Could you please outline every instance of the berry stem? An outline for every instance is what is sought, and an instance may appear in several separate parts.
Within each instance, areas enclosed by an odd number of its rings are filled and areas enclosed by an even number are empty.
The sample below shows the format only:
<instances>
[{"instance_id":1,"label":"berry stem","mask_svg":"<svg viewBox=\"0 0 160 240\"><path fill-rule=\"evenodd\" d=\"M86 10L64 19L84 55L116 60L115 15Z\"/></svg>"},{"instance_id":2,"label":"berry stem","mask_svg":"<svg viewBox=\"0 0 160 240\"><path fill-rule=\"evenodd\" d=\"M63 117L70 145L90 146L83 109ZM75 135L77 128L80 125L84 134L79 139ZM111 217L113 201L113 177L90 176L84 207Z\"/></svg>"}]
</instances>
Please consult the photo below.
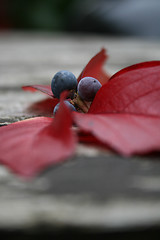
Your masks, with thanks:
<instances>
[{"instance_id":1,"label":"berry stem","mask_svg":"<svg viewBox=\"0 0 160 240\"><path fill-rule=\"evenodd\" d=\"M77 93L74 99L70 101L74 106L79 108L83 113L87 113L89 109L90 105L90 103L88 106L88 103L84 102Z\"/></svg>"}]
</instances>

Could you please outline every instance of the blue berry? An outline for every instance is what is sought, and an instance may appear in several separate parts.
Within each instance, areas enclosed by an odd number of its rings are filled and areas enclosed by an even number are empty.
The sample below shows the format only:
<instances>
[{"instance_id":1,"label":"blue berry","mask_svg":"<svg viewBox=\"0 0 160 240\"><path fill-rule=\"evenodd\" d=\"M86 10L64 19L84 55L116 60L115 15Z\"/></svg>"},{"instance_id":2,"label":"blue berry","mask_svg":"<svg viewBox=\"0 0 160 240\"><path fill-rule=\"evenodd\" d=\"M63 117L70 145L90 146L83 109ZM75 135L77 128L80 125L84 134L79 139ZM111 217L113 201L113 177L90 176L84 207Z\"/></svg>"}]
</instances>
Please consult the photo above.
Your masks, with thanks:
<instances>
[{"instance_id":1,"label":"blue berry","mask_svg":"<svg viewBox=\"0 0 160 240\"><path fill-rule=\"evenodd\" d=\"M77 88L77 80L73 73L70 72L65 70L64 70L57 72L54 76L51 83L51 88L53 93L56 98L60 98L60 94L65 90L76 90Z\"/></svg>"},{"instance_id":2,"label":"blue berry","mask_svg":"<svg viewBox=\"0 0 160 240\"><path fill-rule=\"evenodd\" d=\"M68 108L72 111L76 111L76 109L69 101L65 100L64 102ZM55 115L59 108L60 103L59 103L54 107L53 114Z\"/></svg>"},{"instance_id":3,"label":"blue berry","mask_svg":"<svg viewBox=\"0 0 160 240\"><path fill-rule=\"evenodd\" d=\"M78 94L82 100L89 101L93 101L94 98L97 92L101 87L102 86L100 82L96 79L92 77L85 77L81 79L78 84Z\"/></svg>"}]
</instances>

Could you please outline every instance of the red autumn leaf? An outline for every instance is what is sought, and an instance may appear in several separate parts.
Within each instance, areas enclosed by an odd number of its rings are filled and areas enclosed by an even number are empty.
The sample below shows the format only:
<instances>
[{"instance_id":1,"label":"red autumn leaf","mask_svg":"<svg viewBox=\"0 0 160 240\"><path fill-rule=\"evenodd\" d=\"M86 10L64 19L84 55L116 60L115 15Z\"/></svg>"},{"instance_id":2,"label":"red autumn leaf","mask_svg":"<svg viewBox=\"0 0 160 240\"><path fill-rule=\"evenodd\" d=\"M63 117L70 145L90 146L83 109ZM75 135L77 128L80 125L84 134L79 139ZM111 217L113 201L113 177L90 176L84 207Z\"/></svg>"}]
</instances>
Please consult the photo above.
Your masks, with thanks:
<instances>
[{"instance_id":1,"label":"red autumn leaf","mask_svg":"<svg viewBox=\"0 0 160 240\"><path fill-rule=\"evenodd\" d=\"M75 136L71 128L72 118L70 112L63 102L54 119L45 117L39 117L14 123L0 128L0 137L1 141L0 148L0 162L5 165L6 165L13 171L21 175L26 177L30 177L36 174L48 166L54 163L58 163L65 160L73 154L76 142Z\"/></svg>"},{"instance_id":2,"label":"red autumn leaf","mask_svg":"<svg viewBox=\"0 0 160 240\"><path fill-rule=\"evenodd\" d=\"M90 133L100 141L113 149L121 154L126 156L139 153L142 154L157 150L160 150L160 118L153 116L138 115L132 114L86 114L74 113L74 120L80 130L87 132L85 133Z\"/></svg>"},{"instance_id":3,"label":"red autumn leaf","mask_svg":"<svg viewBox=\"0 0 160 240\"><path fill-rule=\"evenodd\" d=\"M113 75L110 79L110 80L116 76L116 77L122 74L123 73L131 71L137 69L152 67L154 67L158 65L159 65L159 61L147 61L149 62L145 62L137 63L135 64L124 68L119 71Z\"/></svg>"},{"instance_id":4,"label":"red autumn leaf","mask_svg":"<svg viewBox=\"0 0 160 240\"><path fill-rule=\"evenodd\" d=\"M147 114L160 115L160 61L153 61L151 62L146 62L134 65L124 69L120 71L111 77L110 81L101 87L96 96L89 110L89 113L100 113L119 112L128 113Z\"/></svg>"},{"instance_id":5,"label":"red autumn leaf","mask_svg":"<svg viewBox=\"0 0 160 240\"><path fill-rule=\"evenodd\" d=\"M79 130L77 133L78 137L78 141L81 143L86 144L90 147L90 146L95 147L99 147L104 149L108 151L112 151L112 149L108 146L110 145L107 145L97 138L90 132L82 131L84 130L80 129Z\"/></svg>"},{"instance_id":6,"label":"red autumn leaf","mask_svg":"<svg viewBox=\"0 0 160 240\"><path fill-rule=\"evenodd\" d=\"M53 110L55 106L59 101L58 99L54 98L48 98L43 100L42 100L34 103L29 106L26 110L26 112L34 115L35 114L41 116L53 116Z\"/></svg>"},{"instance_id":7,"label":"red autumn leaf","mask_svg":"<svg viewBox=\"0 0 160 240\"><path fill-rule=\"evenodd\" d=\"M38 90L52 97L54 97L53 92L52 94L51 86L47 85L31 85L29 86L23 86L22 89L26 91L29 91L34 92Z\"/></svg>"},{"instance_id":8,"label":"red autumn leaf","mask_svg":"<svg viewBox=\"0 0 160 240\"><path fill-rule=\"evenodd\" d=\"M83 78L89 76L89 77L93 77L99 80L101 83L102 84L106 83L110 77L110 75L105 72L103 68L103 66L106 61L108 57L107 53L106 55L106 51L104 48L92 58L85 67L81 73L78 78L78 82Z\"/></svg>"}]
</instances>

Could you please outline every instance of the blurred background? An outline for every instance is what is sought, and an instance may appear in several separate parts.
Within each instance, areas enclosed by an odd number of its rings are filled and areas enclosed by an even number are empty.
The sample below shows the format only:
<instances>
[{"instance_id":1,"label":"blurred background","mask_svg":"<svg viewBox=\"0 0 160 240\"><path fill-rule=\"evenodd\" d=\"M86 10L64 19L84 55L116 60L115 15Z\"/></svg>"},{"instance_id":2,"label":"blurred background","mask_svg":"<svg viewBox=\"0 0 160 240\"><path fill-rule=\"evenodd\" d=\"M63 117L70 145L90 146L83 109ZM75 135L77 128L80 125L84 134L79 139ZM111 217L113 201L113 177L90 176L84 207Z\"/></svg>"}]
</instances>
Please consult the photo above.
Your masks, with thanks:
<instances>
[{"instance_id":1,"label":"blurred background","mask_svg":"<svg viewBox=\"0 0 160 240\"><path fill-rule=\"evenodd\" d=\"M0 31L9 30L49 31L54 32L54 31L77 32L87 32L99 34L130 36L142 36L148 38L160 38L160 0L85 0L13 0L0 0Z\"/></svg>"}]
</instances>

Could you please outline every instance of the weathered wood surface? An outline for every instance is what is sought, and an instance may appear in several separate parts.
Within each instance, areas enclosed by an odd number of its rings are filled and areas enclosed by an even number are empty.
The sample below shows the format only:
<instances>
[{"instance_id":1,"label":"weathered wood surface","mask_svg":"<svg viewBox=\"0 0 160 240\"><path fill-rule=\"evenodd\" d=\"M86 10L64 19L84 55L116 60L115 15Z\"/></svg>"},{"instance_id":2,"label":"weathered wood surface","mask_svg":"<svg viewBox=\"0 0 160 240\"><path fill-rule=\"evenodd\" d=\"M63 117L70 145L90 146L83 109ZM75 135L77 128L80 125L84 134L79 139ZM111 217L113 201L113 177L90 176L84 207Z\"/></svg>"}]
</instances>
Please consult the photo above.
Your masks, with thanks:
<instances>
[{"instance_id":1,"label":"weathered wood surface","mask_svg":"<svg viewBox=\"0 0 160 240\"><path fill-rule=\"evenodd\" d=\"M33 180L28 182L18 178L7 170L5 167L0 166L0 227L1 231L23 231L25 232L33 230L39 232L39 226L45 226L45 231L53 233L58 229L64 230L68 228L72 230L77 229L88 230L92 233L99 231L105 233L121 231L126 231L154 227L160 228L160 159L159 154L152 156L125 158L96 149L84 147L83 145L78 145L75 157L62 165L50 168ZM66 69L71 71L77 76L91 57L103 47L107 48L110 56L106 69L112 74L123 67L139 62L160 59L160 43L155 41L146 41L142 39L118 38L110 38L106 36L75 36L63 34L42 34L6 33L0 35L0 124L3 125L33 116L37 114L26 111L31 103L42 100L45 96L39 93L32 94L21 90L21 85L38 84L49 84L54 73L62 69Z\"/></svg>"}]
</instances>

